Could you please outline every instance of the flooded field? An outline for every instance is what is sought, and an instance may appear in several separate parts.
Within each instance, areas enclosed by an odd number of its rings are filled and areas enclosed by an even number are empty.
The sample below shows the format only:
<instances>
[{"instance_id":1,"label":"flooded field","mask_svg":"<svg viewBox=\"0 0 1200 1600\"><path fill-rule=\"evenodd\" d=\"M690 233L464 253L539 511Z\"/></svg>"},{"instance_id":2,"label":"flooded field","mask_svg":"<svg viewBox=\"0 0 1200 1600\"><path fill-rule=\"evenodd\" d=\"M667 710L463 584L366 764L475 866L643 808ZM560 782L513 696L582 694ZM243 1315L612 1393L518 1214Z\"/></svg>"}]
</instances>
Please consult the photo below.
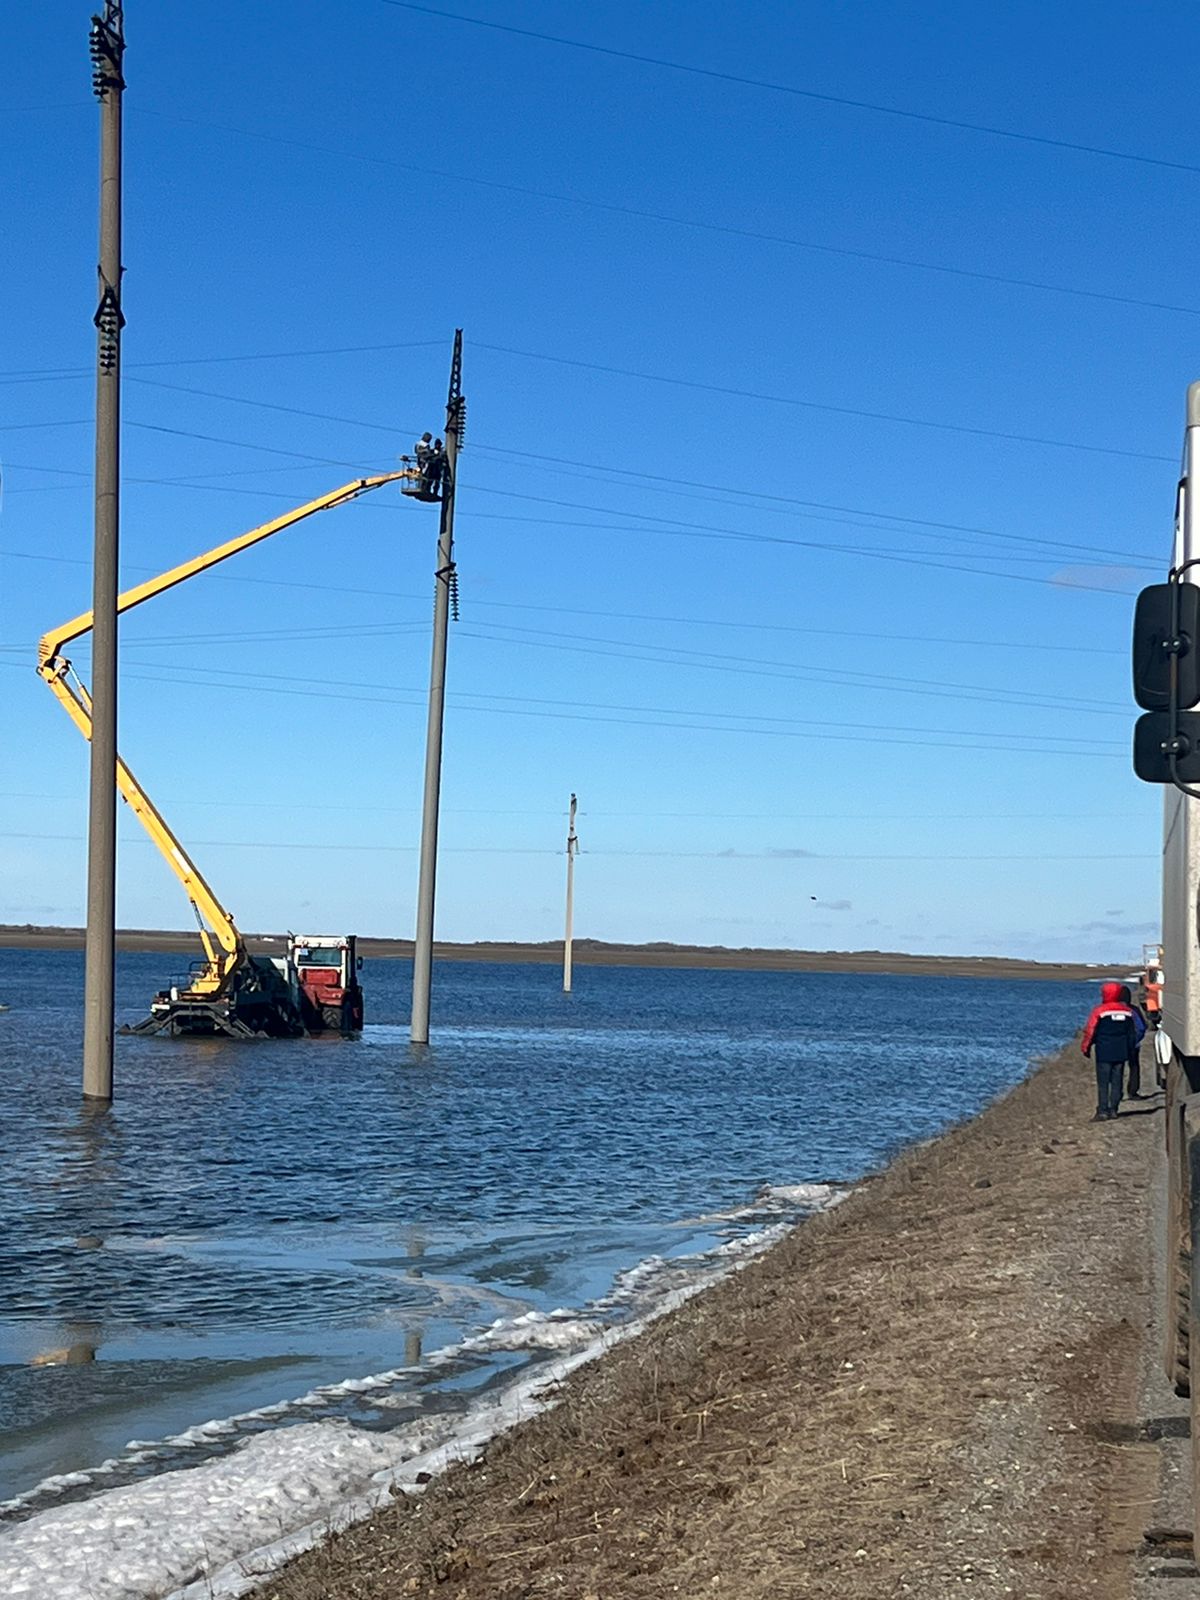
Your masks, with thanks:
<instances>
[{"instance_id":1,"label":"flooded field","mask_svg":"<svg viewBox=\"0 0 1200 1600\"><path fill-rule=\"evenodd\" d=\"M0 1243L0 1511L5 1524L174 1469L224 1457L250 1437L337 1419L373 1436L431 1437L438 1420L470 1413L548 1354L583 1349L607 1326L645 1313L681 1287L716 1275L778 1227L826 1203L895 1148L971 1113L1073 1030L1091 998L1086 984L602 968L578 969L575 994L562 996L553 967L446 964L436 970L433 1048L415 1053L407 1043L408 963L373 960L365 969L368 1026L361 1041L236 1042L121 1039L113 1110L83 1111L78 1094L82 956L72 952L9 952L0 1045L6 1223ZM137 954L119 958L119 1013L132 1021L179 958Z\"/></svg>"}]
</instances>

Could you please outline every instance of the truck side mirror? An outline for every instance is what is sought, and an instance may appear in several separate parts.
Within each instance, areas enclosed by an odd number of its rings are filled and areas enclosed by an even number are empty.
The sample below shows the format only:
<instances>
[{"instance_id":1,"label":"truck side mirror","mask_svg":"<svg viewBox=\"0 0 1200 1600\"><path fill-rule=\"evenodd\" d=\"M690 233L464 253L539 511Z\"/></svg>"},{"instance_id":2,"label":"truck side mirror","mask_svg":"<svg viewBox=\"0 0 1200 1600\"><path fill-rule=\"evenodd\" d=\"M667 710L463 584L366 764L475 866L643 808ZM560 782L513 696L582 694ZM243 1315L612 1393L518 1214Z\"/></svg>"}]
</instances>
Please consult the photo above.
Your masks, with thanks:
<instances>
[{"instance_id":1,"label":"truck side mirror","mask_svg":"<svg viewBox=\"0 0 1200 1600\"><path fill-rule=\"evenodd\" d=\"M1177 662L1177 706L1184 710L1200 703L1200 587L1190 583L1178 582L1150 586L1142 591L1136 602L1133 636L1133 686L1136 703L1146 711L1164 711L1169 707L1172 661Z\"/></svg>"},{"instance_id":2,"label":"truck side mirror","mask_svg":"<svg viewBox=\"0 0 1200 1600\"><path fill-rule=\"evenodd\" d=\"M1175 730L1168 710L1149 712L1140 717L1135 725L1133 758L1135 775L1144 781L1165 784L1177 782L1195 785L1200 783L1200 713L1191 711L1177 713ZM1171 771L1170 751L1173 745L1176 757L1175 772Z\"/></svg>"}]
</instances>

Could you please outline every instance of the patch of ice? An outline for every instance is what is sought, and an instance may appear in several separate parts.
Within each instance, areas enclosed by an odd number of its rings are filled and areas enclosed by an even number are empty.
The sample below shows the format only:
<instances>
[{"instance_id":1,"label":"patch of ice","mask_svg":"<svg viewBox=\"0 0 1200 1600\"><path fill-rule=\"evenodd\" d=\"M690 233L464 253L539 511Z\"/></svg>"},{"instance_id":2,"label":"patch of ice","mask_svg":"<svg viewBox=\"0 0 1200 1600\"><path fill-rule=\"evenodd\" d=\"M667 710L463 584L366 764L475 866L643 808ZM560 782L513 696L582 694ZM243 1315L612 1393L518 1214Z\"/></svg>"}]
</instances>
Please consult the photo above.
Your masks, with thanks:
<instances>
[{"instance_id":1,"label":"patch of ice","mask_svg":"<svg viewBox=\"0 0 1200 1600\"><path fill-rule=\"evenodd\" d=\"M849 1192L848 1188L830 1183L813 1182L793 1184L762 1184L752 1202L722 1211L684 1219L675 1226L692 1226L719 1223L738 1223L767 1215L799 1211L805 1213L828 1209L841 1201Z\"/></svg>"},{"instance_id":2,"label":"patch of ice","mask_svg":"<svg viewBox=\"0 0 1200 1600\"><path fill-rule=\"evenodd\" d=\"M467 1412L424 1416L386 1433L369 1433L339 1421L300 1422L253 1435L229 1454L32 1515L26 1522L0 1532L0 1594L36 1600L234 1600L293 1556L321 1542L330 1532L367 1517L398 1491L411 1493L454 1460L471 1459L493 1437L555 1402L563 1378L754 1259L790 1230L791 1221L777 1221L694 1256L648 1258L617 1278L611 1293L589 1309L626 1318L615 1328L565 1309L500 1318L481 1334L426 1356L423 1368L459 1359L464 1351L542 1350L558 1355ZM323 1405L338 1395L385 1390L415 1371L406 1368L323 1386L290 1403L279 1403L199 1425L162 1442L132 1441L138 1452L209 1445L260 1421L275 1420L295 1407ZM829 1185L767 1186L746 1215L835 1204L844 1194ZM112 1459L98 1468L49 1479L0 1509L12 1509L41 1496L87 1485L127 1464Z\"/></svg>"},{"instance_id":3,"label":"patch of ice","mask_svg":"<svg viewBox=\"0 0 1200 1600\"><path fill-rule=\"evenodd\" d=\"M497 1319L484 1333L466 1338L459 1348L469 1351L502 1350L569 1350L587 1345L603 1331L602 1323L580 1317L575 1313L561 1308L549 1313L531 1311L517 1317Z\"/></svg>"},{"instance_id":4,"label":"patch of ice","mask_svg":"<svg viewBox=\"0 0 1200 1600\"><path fill-rule=\"evenodd\" d=\"M183 1471L167 1472L147 1481L115 1489L89 1501L44 1512L0 1538L0 1593L38 1600L136 1600L184 1585L211 1569L227 1566L244 1550L267 1542L318 1516L323 1508L363 1491L374 1474L393 1465L393 1457L377 1436L336 1423L301 1424L252 1438L234 1455Z\"/></svg>"},{"instance_id":5,"label":"patch of ice","mask_svg":"<svg viewBox=\"0 0 1200 1600\"><path fill-rule=\"evenodd\" d=\"M791 1206L799 1206L825 1209L843 1199L847 1191L829 1183L800 1183L789 1185L778 1185L764 1184L759 1193L760 1200L780 1203Z\"/></svg>"}]
</instances>

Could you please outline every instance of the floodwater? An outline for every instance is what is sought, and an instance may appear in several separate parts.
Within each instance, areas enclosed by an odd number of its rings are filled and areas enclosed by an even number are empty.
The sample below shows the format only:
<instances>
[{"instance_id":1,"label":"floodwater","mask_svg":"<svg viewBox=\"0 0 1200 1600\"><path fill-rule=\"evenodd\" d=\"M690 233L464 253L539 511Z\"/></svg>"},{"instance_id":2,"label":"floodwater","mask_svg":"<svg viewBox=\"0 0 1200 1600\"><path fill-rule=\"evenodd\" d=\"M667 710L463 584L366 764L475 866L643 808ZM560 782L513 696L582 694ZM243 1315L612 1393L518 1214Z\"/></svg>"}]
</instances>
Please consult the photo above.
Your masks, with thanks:
<instances>
[{"instance_id":1,"label":"floodwater","mask_svg":"<svg viewBox=\"0 0 1200 1600\"><path fill-rule=\"evenodd\" d=\"M5 952L0 1049L4 1224L0 1233L0 1501L7 1520L232 1450L249 1435L299 1421L338 1418L377 1431L472 1405L523 1368L634 1314L766 1228L811 1212L899 1147L972 1113L1072 1032L1093 998L1087 984L581 967L568 997L553 966L445 963L436 968L433 1047L415 1052L406 1041L410 964L380 960L366 963L367 1027L361 1040L231 1042L120 1039L114 1109L82 1110L78 1093L83 956L73 952ZM139 954L119 958L118 1016L132 1022L180 958Z\"/></svg>"}]
</instances>

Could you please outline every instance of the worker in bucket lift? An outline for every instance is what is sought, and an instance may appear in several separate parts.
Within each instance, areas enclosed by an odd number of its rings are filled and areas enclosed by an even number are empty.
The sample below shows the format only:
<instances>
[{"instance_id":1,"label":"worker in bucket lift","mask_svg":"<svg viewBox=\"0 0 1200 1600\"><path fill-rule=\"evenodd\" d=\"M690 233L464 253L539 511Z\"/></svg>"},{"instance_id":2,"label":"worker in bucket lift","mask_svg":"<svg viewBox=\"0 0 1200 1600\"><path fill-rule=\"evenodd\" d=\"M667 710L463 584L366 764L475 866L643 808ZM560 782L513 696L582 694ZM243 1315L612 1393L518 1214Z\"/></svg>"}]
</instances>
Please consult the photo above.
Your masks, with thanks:
<instances>
[{"instance_id":1,"label":"worker in bucket lift","mask_svg":"<svg viewBox=\"0 0 1200 1600\"><path fill-rule=\"evenodd\" d=\"M422 486L431 494L435 495L439 492L446 465L444 444L441 438L436 438L430 446L422 470Z\"/></svg>"},{"instance_id":2,"label":"worker in bucket lift","mask_svg":"<svg viewBox=\"0 0 1200 1600\"><path fill-rule=\"evenodd\" d=\"M427 430L416 443L414 447L414 454L417 467L423 478L425 474L432 449L432 434Z\"/></svg>"}]
</instances>

